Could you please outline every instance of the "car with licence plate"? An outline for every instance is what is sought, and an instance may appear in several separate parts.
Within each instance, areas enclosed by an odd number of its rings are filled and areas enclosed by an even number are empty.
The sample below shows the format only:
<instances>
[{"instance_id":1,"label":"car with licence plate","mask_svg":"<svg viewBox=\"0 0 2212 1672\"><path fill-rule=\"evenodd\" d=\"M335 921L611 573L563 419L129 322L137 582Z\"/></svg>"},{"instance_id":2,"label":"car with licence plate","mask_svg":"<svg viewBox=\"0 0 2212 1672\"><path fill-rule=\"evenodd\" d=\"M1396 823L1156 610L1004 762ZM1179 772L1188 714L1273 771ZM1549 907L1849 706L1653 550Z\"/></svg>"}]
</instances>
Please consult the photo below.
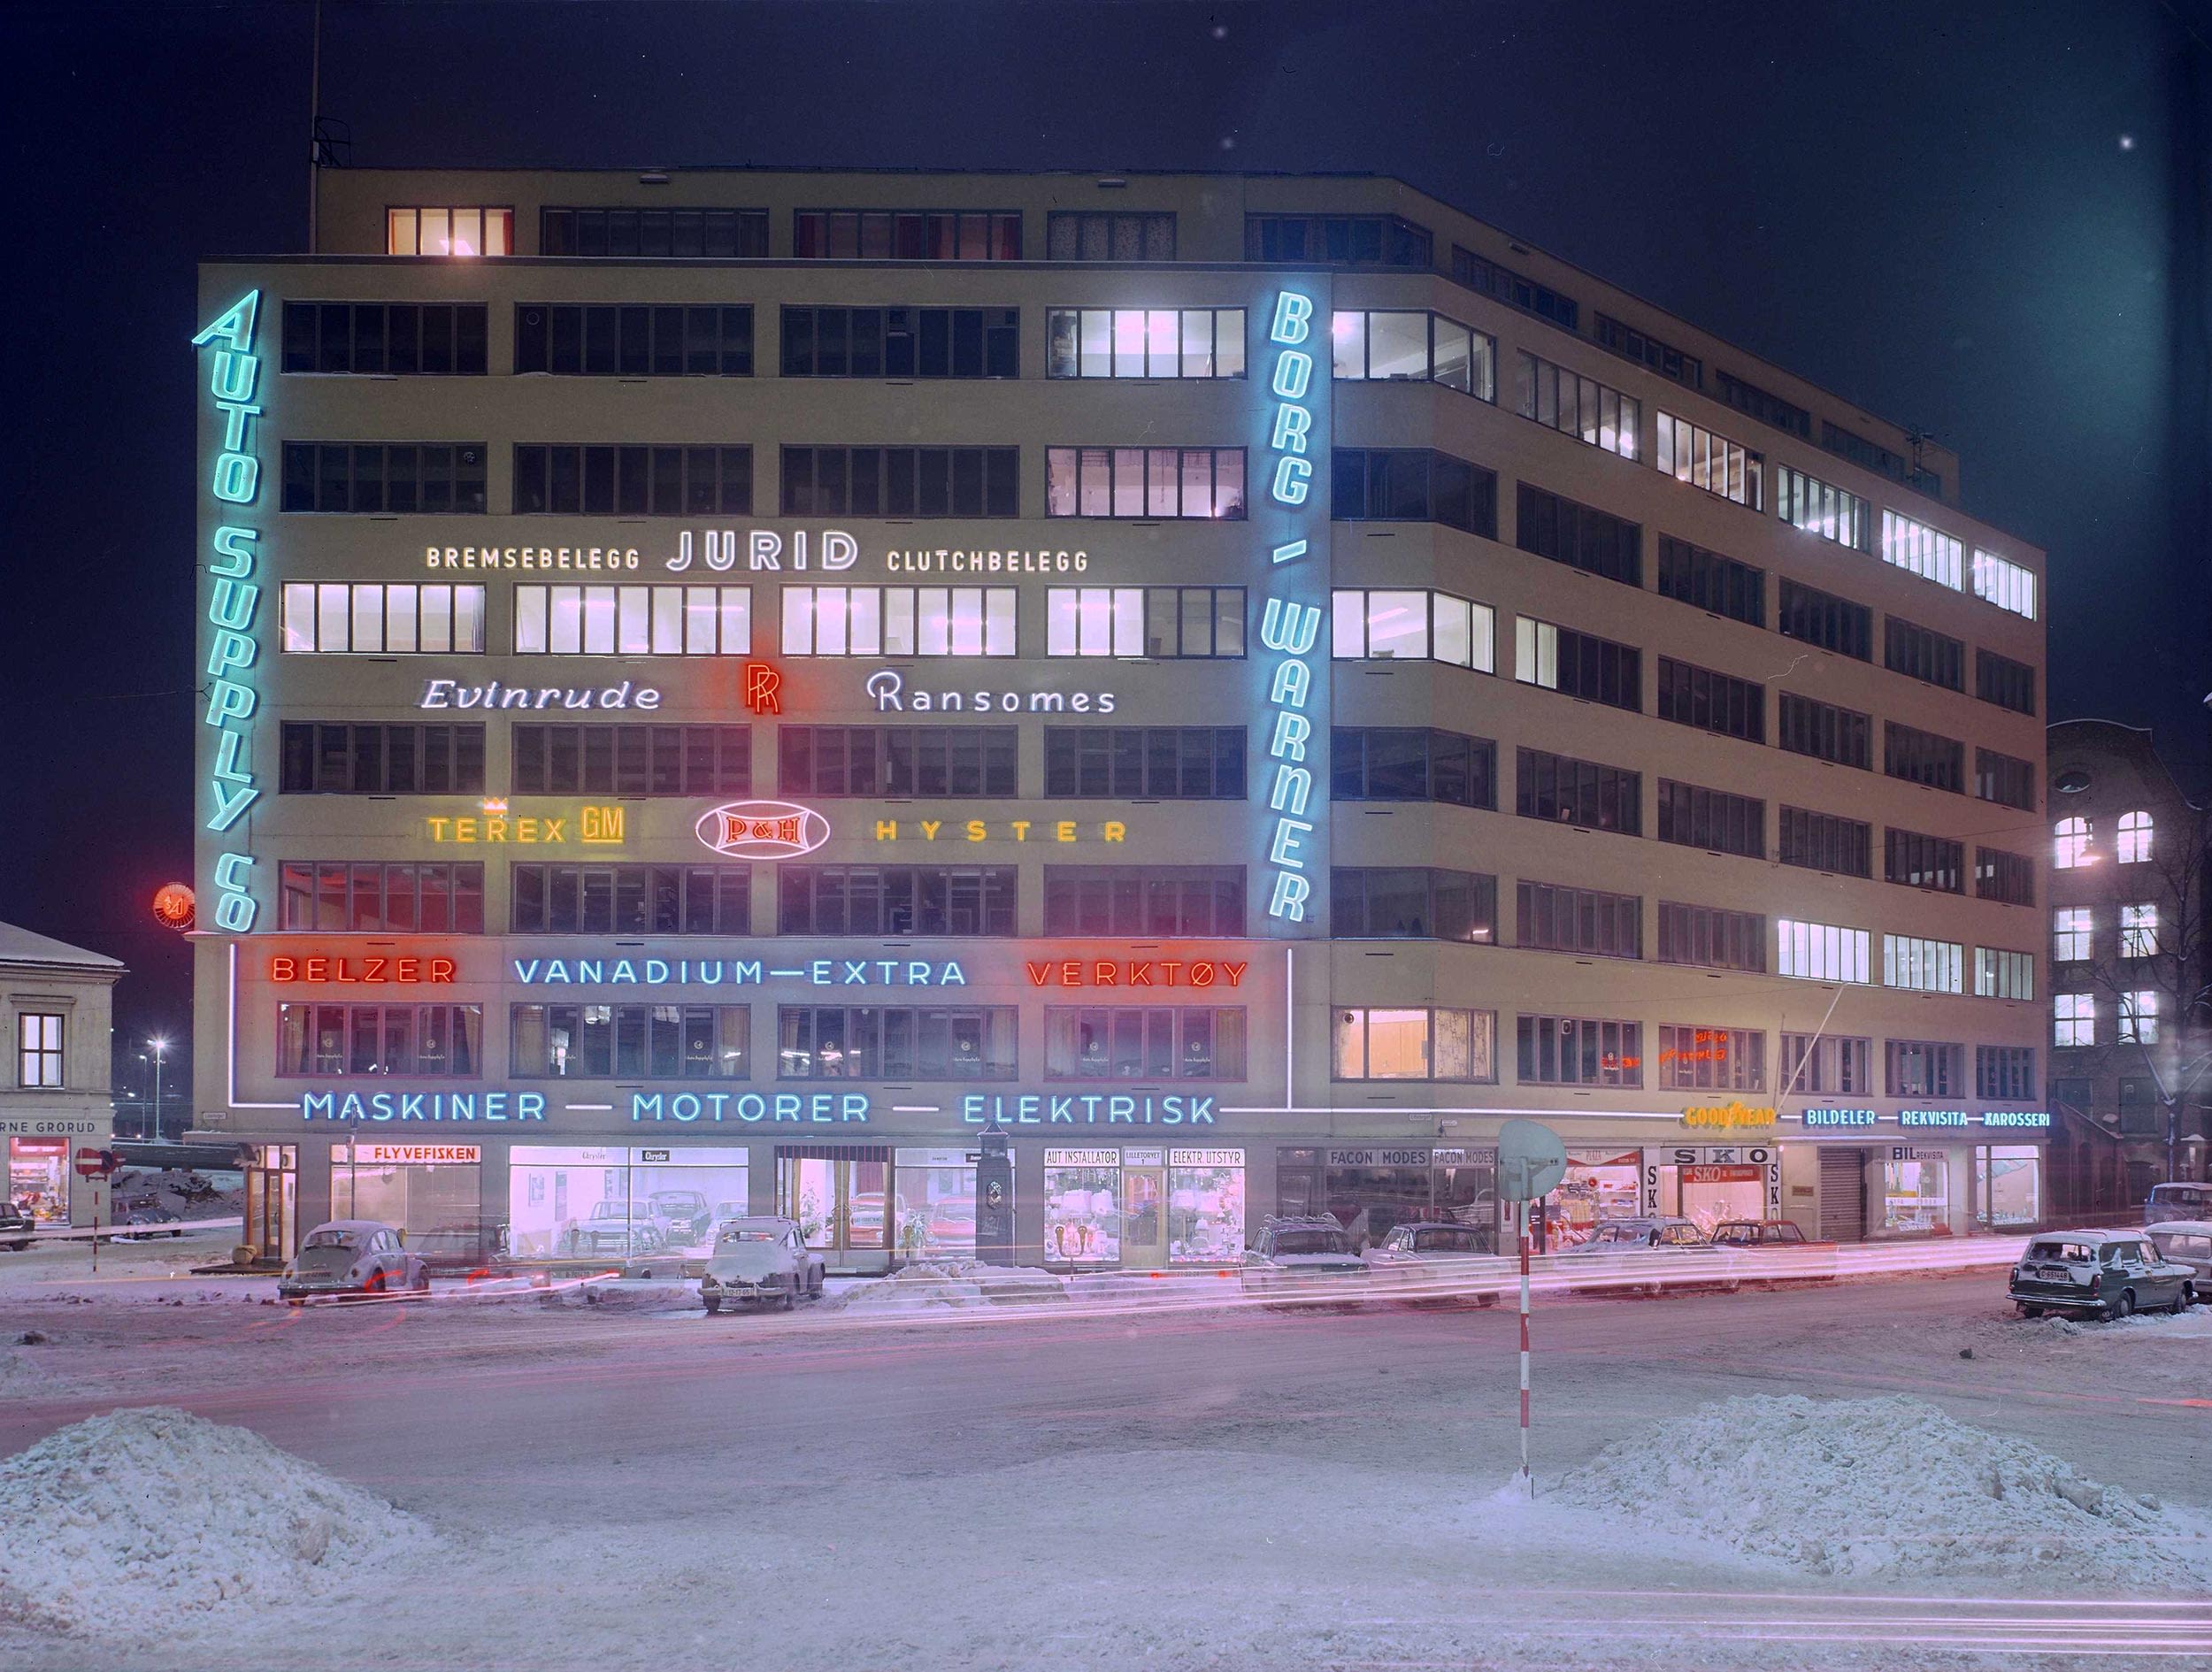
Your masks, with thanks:
<instances>
[{"instance_id":1,"label":"car with licence plate","mask_svg":"<svg viewBox=\"0 0 2212 1672\"><path fill-rule=\"evenodd\" d=\"M1356 1302L1369 1269L1351 1235L1333 1215L1269 1216L1248 1250L1241 1270L1242 1288L1248 1292L1268 1297L1315 1300L1325 1303Z\"/></svg>"},{"instance_id":2,"label":"car with licence plate","mask_svg":"<svg viewBox=\"0 0 2212 1672\"><path fill-rule=\"evenodd\" d=\"M2178 1313L2195 1304L2198 1277L2189 1265L2165 1259L2145 1231L2113 1230L2085 1230L2044 1233L2031 1238L2008 1281L2008 1294L2024 1318L2037 1318L2047 1312L2114 1321L2138 1311L2164 1309Z\"/></svg>"},{"instance_id":3,"label":"car with licence plate","mask_svg":"<svg viewBox=\"0 0 2212 1672\"><path fill-rule=\"evenodd\" d=\"M824 1255L806 1246L800 1225L789 1217L750 1216L726 1221L718 1228L716 1241L700 1277L702 1303L709 1315L741 1306L766 1303L791 1311L800 1299L819 1297L826 1279Z\"/></svg>"}]
</instances>

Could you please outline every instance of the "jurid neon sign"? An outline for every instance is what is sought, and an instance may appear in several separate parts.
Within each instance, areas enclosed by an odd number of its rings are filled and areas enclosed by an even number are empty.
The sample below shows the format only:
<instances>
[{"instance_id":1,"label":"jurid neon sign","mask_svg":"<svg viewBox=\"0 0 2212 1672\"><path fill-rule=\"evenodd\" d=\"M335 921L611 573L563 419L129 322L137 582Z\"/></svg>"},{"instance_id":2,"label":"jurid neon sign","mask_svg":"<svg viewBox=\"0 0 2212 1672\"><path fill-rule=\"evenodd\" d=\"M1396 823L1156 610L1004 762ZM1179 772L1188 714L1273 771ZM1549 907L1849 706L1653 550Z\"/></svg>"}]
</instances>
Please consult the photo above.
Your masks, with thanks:
<instances>
[{"instance_id":1,"label":"jurid neon sign","mask_svg":"<svg viewBox=\"0 0 2212 1672\"><path fill-rule=\"evenodd\" d=\"M1269 675L1268 805L1271 818L1266 858L1271 871L1267 910L1274 921L1305 923L1313 887L1307 848L1317 826L1311 813L1315 773L1308 757L1315 730L1308 711L1314 687L1314 657L1323 611L1317 602L1301 602L1297 594L1313 590L1310 540L1302 537L1278 542L1271 549L1270 579L1258 635L1263 646L1278 657ZM1279 292L1270 327L1272 358L1269 386L1272 402L1268 445L1274 460L1268 492L1273 503L1293 512L1308 506L1314 474L1313 450L1317 444L1310 400L1316 369L1310 348L1315 309L1312 298L1294 290Z\"/></svg>"}]
</instances>

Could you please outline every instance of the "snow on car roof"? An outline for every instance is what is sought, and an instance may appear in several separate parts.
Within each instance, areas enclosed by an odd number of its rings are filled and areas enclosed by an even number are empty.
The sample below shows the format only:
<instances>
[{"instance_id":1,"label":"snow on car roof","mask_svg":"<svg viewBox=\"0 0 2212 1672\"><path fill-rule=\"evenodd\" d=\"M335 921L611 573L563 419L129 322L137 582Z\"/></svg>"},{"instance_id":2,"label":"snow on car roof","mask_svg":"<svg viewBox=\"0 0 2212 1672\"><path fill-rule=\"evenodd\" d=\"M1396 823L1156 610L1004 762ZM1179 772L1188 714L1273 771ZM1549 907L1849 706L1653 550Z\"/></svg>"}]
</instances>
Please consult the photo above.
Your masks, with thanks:
<instances>
[{"instance_id":1,"label":"snow on car roof","mask_svg":"<svg viewBox=\"0 0 2212 1672\"><path fill-rule=\"evenodd\" d=\"M2143 1234L2188 1235L2200 1237L2212 1236L2212 1222L2199 1220L2165 1221L2146 1225Z\"/></svg>"}]
</instances>

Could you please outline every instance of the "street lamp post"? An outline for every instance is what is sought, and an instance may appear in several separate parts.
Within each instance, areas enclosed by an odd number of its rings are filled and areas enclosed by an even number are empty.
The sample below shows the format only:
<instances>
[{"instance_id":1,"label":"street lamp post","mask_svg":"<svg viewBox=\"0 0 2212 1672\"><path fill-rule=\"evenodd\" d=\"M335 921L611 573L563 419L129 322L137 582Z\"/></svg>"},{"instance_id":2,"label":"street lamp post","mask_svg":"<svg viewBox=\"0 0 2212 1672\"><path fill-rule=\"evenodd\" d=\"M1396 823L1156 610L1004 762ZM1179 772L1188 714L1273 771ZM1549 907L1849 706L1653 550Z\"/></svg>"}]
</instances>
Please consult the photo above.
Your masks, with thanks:
<instances>
[{"instance_id":1,"label":"street lamp post","mask_svg":"<svg viewBox=\"0 0 2212 1672\"><path fill-rule=\"evenodd\" d=\"M167 1040L162 1038L154 1038L147 1041L154 1055L154 1084L153 1139L157 1144L162 1140L162 1076Z\"/></svg>"}]
</instances>

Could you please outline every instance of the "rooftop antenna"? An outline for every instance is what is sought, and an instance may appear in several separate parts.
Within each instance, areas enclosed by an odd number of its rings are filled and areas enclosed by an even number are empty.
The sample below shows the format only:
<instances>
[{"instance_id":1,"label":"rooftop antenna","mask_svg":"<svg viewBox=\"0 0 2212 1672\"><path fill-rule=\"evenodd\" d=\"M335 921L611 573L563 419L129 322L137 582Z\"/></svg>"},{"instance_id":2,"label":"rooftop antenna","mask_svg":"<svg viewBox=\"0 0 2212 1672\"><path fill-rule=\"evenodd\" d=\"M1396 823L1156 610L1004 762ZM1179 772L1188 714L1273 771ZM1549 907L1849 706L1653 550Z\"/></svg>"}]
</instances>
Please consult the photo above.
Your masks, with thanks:
<instances>
[{"instance_id":1,"label":"rooftop antenna","mask_svg":"<svg viewBox=\"0 0 2212 1672\"><path fill-rule=\"evenodd\" d=\"M349 165L352 142L349 124L322 117L319 107L319 73L322 0L314 0L311 63L311 150L308 213L308 253L318 253L319 170L327 167L342 167Z\"/></svg>"}]
</instances>

